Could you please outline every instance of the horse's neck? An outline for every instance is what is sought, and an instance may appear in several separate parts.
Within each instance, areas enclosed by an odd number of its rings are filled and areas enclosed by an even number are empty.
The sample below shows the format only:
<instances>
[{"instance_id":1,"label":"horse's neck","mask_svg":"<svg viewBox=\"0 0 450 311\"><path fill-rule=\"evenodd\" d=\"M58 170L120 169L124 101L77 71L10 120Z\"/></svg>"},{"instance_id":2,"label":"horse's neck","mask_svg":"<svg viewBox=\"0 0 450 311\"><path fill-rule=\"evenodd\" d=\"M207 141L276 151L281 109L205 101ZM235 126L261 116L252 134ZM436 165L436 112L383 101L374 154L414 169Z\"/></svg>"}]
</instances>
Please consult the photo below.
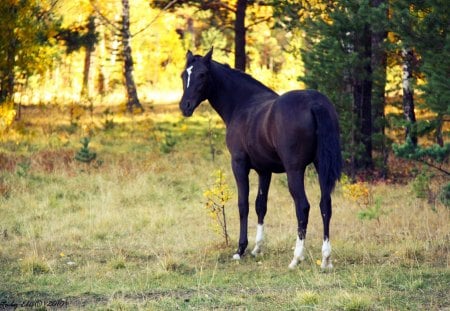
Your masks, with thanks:
<instances>
[{"instance_id":1,"label":"horse's neck","mask_svg":"<svg viewBox=\"0 0 450 311\"><path fill-rule=\"evenodd\" d=\"M220 65L214 64L213 78L214 84L208 99L213 107L227 125L230 123L233 113L238 109L249 107L251 105L258 104L257 97L262 102L265 97L269 98L278 96L276 93L265 87L252 82L245 78L240 78L234 73L229 73L225 76L224 71L233 69L221 68Z\"/></svg>"}]
</instances>

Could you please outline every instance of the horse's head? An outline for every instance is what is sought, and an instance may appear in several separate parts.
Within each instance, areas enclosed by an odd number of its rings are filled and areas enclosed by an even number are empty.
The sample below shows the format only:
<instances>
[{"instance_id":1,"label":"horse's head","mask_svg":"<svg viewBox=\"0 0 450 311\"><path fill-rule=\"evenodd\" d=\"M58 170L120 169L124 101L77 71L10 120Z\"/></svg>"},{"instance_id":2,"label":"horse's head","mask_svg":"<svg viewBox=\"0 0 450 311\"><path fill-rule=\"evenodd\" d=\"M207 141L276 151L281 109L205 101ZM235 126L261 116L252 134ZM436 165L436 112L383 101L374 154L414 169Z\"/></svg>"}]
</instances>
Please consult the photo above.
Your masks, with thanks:
<instances>
[{"instance_id":1,"label":"horse's head","mask_svg":"<svg viewBox=\"0 0 450 311\"><path fill-rule=\"evenodd\" d=\"M207 97L211 79L210 74L210 69L211 67L213 48L204 56L194 56L191 51L188 51L186 56L187 60L185 69L182 73L183 88L184 92L179 105L184 116L191 116L196 107L203 101L207 99Z\"/></svg>"}]
</instances>

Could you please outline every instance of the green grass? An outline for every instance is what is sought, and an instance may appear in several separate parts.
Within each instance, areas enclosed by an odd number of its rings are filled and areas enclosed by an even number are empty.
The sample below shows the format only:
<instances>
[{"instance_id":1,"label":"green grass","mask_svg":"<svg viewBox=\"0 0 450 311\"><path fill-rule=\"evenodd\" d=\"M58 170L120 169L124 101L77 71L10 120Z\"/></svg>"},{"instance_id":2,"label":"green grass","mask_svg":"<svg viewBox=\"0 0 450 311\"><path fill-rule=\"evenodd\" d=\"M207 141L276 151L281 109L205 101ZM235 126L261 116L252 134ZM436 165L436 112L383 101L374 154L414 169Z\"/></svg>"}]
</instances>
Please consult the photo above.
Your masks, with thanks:
<instances>
[{"instance_id":1,"label":"green grass","mask_svg":"<svg viewBox=\"0 0 450 311\"><path fill-rule=\"evenodd\" d=\"M238 233L238 210L232 202L226 208L232 247L224 247L222 239L214 230L201 193L214 182L213 172L221 167L227 174L227 182L234 188L227 151L224 144L224 128L213 113L203 108L196 117L184 120L174 114L158 110L139 117L120 117L112 129L102 130L101 120L88 121L69 131L65 116L60 116L55 123L45 122L40 113L28 108L24 113L29 123L25 126L21 123L0 139L0 307L7 304L44 309L60 305L69 309L106 310L242 309L258 310L440 310L450 307L449 247L450 243L449 210L436 201L431 207L425 200L415 198L409 185L379 183L370 186L374 196L382 198L383 215L377 220L362 220L357 217L362 207L344 197L340 184L333 195L332 241L334 270L324 273L319 267L322 227L319 209L318 187L313 170L307 174L307 193L312 207L306 247L306 259L293 272L287 268L293 254L296 228L294 208L283 175L274 176L269 196L269 206L266 221L266 242L262 255L256 258L249 255L237 262L231 260ZM89 129L93 135L89 146L97 153L98 165L87 166L72 159L81 146L79 142ZM256 217L253 210L250 214L249 237L251 249L256 229ZM256 174L251 174L251 203L256 193ZM171 138L170 148L161 147L168 132ZM212 163L210 136L217 152ZM213 135L209 136L208 124L211 117Z\"/></svg>"}]
</instances>

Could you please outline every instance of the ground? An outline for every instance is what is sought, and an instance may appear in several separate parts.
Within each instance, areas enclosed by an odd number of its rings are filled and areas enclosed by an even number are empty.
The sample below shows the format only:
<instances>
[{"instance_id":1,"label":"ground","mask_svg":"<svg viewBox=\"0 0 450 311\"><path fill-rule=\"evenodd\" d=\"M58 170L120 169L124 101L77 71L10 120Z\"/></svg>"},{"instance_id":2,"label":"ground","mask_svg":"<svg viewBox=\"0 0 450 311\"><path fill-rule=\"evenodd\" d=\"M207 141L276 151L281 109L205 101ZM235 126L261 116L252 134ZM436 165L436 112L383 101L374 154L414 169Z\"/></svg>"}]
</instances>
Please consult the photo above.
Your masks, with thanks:
<instances>
[{"instance_id":1,"label":"ground","mask_svg":"<svg viewBox=\"0 0 450 311\"><path fill-rule=\"evenodd\" d=\"M408 179L398 183L379 181L364 184L368 192L367 203L348 196L343 183L338 184L333 195L333 214L331 232L333 271L320 270L322 227L318 205L319 199L317 178L313 169L307 172L307 193L312 207L306 243L306 259L294 270L288 269L295 243L296 224L293 204L288 192L284 175L274 175L270 191L263 254L257 257L247 255L240 262L230 259L237 244L238 228L235 188L224 140L224 127L214 113L203 106L193 118L183 119L174 106L157 106L141 115L127 116L116 110L99 107L90 112L82 109L78 116L68 107L29 107L24 109L22 117L0 140L0 276L0 308L37 309L137 310L212 309L267 310L441 310L450 308L449 244L450 240L449 209L436 200L418 199ZM235 194L225 208L231 245L226 246L206 208L203 193L214 181L214 173L218 168L225 172L227 182ZM81 147L80 139L91 136L89 148L98 155L89 165L73 159ZM256 231L256 214L251 209L249 225L249 251L253 248ZM361 217L361 211L373 208L377 203L381 212L373 217ZM251 174L252 198L256 195L256 174ZM436 187L442 182L437 177L431 186Z\"/></svg>"}]
</instances>

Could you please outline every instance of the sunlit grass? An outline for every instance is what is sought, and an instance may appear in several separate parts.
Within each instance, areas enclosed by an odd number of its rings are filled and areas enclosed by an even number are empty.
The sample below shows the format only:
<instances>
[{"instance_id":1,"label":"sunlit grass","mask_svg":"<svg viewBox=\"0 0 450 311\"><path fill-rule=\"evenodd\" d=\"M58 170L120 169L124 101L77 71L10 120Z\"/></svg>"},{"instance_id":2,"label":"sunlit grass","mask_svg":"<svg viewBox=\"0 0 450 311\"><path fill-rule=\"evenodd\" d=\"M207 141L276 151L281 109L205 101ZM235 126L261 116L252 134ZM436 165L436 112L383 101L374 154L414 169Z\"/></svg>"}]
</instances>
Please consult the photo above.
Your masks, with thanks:
<instances>
[{"instance_id":1,"label":"sunlit grass","mask_svg":"<svg viewBox=\"0 0 450 311\"><path fill-rule=\"evenodd\" d=\"M227 218L232 247L224 247L221 239L211 227L211 220L204 207L203 191L210 186L211 174L219 168L227 173L227 183L234 187L228 156L224 143L224 128L214 115L203 107L197 118L187 119L162 111L156 111L139 120L124 116L123 122L108 131L98 125L92 127L90 146L102 161L98 166L89 167L72 159L81 146L78 140L86 134L82 121L71 134L63 128L33 126L13 131L11 137L3 136L0 154L2 173L0 180L0 275L0 297L18 301L37 299L68 299L71 308L152 309L278 309L358 310L399 309L424 309L437 310L449 306L448 289L449 271L449 210L436 201L432 206L425 200L415 198L411 186L380 183L370 185L371 194L382 198L383 215L377 220L358 219L358 212L365 207L345 197L343 187L338 184L333 199L333 214L331 232L334 270L324 274L316 262L321 259L322 223L319 208L319 189L313 169L307 172L307 193L311 206L306 248L306 258L294 272L287 269L295 245L296 224L294 207L283 175L274 175L269 195L269 205L266 220L266 238L262 255L256 258L247 255L239 262L231 261L231 255L236 245L239 226L235 196L227 207ZM176 143L168 153L162 152L155 131L171 134ZM256 230L256 217L252 205L249 221L249 248L253 247ZM251 203L256 196L257 176L251 173ZM216 144L215 162L212 161L210 143ZM212 141L208 141L210 131L214 132ZM49 138L55 139L54 146L49 143Z\"/></svg>"}]
</instances>

